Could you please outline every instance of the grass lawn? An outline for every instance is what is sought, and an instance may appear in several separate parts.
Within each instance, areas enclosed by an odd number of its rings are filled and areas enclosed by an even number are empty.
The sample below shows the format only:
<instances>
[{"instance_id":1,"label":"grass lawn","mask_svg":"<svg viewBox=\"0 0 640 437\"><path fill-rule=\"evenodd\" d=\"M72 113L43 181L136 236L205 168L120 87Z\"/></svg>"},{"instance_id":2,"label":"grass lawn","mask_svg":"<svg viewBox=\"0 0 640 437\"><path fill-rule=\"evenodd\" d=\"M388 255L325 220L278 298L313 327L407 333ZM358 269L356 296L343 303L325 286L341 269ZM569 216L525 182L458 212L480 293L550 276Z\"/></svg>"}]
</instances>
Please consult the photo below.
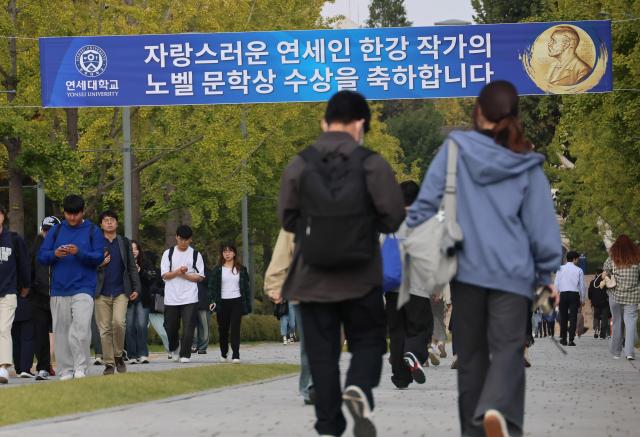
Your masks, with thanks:
<instances>
[{"instance_id":1,"label":"grass lawn","mask_svg":"<svg viewBox=\"0 0 640 437\"><path fill-rule=\"evenodd\" d=\"M62 382L52 382L0 389L0 403L2 410L0 417L0 426L38 419L91 411L128 404L147 401L266 379L297 372L300 366L289 364L259 364L255 365L220 364L214 365L154 372L121 374L108 377L100 376Z\"/></svg>"}]
</instances>

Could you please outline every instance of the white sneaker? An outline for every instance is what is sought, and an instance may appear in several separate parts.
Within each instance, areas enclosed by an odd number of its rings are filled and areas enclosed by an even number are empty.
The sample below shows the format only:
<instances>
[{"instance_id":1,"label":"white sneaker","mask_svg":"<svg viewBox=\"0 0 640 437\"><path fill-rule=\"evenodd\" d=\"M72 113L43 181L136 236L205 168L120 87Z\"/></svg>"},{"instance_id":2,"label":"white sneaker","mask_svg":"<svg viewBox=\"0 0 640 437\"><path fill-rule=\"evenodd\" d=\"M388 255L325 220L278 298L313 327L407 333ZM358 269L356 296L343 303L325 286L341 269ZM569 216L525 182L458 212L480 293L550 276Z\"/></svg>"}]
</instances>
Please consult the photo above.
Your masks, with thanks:
<instances>
[{"instance_id":1,"label":"white sneaker","mask_svg":"<svg viewBox=\"0 0 640 437\"><path fill-rule=\"evenodd\" d=\"M354 421L354 436L376 436L376 429L372 419L372 412L368 400L360 387L352 385L345 388L342 397L343 401Z\"/></svg>"},{"instance_id":2,"label":"white sneaker","mask_svg":"<svg viewBox=\"0 0 640 437\"><path fill-rule=\"evenodd\" d=\"M281 337L283 338L283 345L287 345L288 343L287 337L285 336Z\"/></svg>"},{"instance_id":3,"label":"white sneaker","mask_svg":"<svg viewBox=\"0 0 640 437\"><path fill-rule=\"evenodd\" d=\"M39 381L40 380L48 380L50 375L48 371L42 370L40 370L36 376L36 378L35 379Z\"/></svg>"},{"instance_id":4,"label":"white sneaker","mask_svg":"<svg viewBox=\"0 0 640 437\"><path fill-rule=\"evenodd\" d=\"M239 364L241 362L239 358L234 358L236 359L232 359L232 363L237 364Z\"/></svg>"},{"instance_id":5,"label":"white sneaker","mask_svg":"<svg viewBox=\"0 0 640 437\"><path fill-rule=\"evenodd\" d=\"M189 363L191 362L190 358L185 357L181 357L179 360L180 363L184 364Z\"/></svg>"},{"instance_id":6,"label":"white sneaker","mask_svg":"<svg viewBox=\"0 0 640 437\"><path fill-rule=\"evenodd\" d=\"M139 359L137 358L129 358L128 363L130 365L139 364Z\"/></svg>"},{"instance_id":7,"label":"white sneaker","mask_svg":"<svg viewBox=\"0 0 640 437\"><path fill-rule=\"evenodd\" d=\"M148 357L144 356L143 356L138 359L138 361L139 363L144 364L148 364L149 362L149 361Z\"/></svg>"},{"instance_id":8,"label":"white sneaker","mask_svg":"<svg viewBox=\"0 0 640 437\"><path fill-rule=\"evenodd\" d=\"M60 381L65 381L70 380L74 378L74 374L72 373L65 373L67 374L63 374L60 378Z\"/></svg>"},{"instance_id":9,"label":"white sneaker","mask_svg":"<svg viewBox=\"0 0 640 437\"><path fill-rule=\"evenodd\" d=\"M179 355L180 349L178 348L170 354L172 358L169 358L176 362L178 362L180 358L180 353Z\"/></svg>"},{"instance_id":10,"label":"white sneaker","mask_svg":"<svg viewBox=\"0 0 640 437\"><path fill-rule=\"evenodd\" d=\"M95 365L103 365L103 361L102 357L98 356L96 356L93 363Z\"/></svg>"},{"instance_id":11,"label":"white sneaker","mask_svg":"<svg viewBox=\"0 0 640 437\"><path fill-rule=\"evenodd\" d=\"M26 378L24 379L33 378L36 376L28 371L24 371L17 375L21 378Z\"/></svg>"},{"instance_id":12,"label":"white sneaker","mask_svg":"<svg viewBox=\"0 0 640 437\"><path fill-rule=\"evenodd\" d=\"M0 367L0 383L5 384L7 384L9 379L9 374L6 368L2 367Z\"/></svg>"},{"instance_id":13,"label":"white sneaker","mask_svg":"<svg viewBox=\"0 0 640 437\"><path fill-rule=\"evenodd\" d=\"M626 359L630 361L636 360L635 359L635 357L631 355L627 355L629 356L626 356Z\"/></svg>"},{"instance_id":14,"label":"white sneaker","mask_svg":"<svg viewBox=\"0 0 640 437\"><path fill-rule=\"evenodd\" d=\"M228 362L228 358L221 356L220 358L220 362L222 363L226 363Z\"/></svg>"},{"instance_id":15,"label":"white sneaker","mask_svg":"<svg viewBox=\"0 0 640 437\"><path fill-rule=\"evenodd\" d=\"M73 378L76 379L81 379L86 377L86 375L84 371L80 370L76 370L73 375Z\"/></svg>"}]
</instances>

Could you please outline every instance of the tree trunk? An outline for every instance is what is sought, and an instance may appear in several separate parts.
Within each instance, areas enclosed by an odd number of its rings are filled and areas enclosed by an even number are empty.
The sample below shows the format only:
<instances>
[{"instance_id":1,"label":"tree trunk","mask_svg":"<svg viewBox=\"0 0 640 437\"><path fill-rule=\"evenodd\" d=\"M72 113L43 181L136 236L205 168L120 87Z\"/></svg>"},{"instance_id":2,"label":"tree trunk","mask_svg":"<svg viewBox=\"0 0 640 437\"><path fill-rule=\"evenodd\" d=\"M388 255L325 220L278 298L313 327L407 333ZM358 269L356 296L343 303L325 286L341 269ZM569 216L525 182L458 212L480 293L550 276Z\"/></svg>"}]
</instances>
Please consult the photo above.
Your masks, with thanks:
<instances>
[{"instance_id":1,"label":"tree trunk","mask_svg":"<svg viewBox=\"0 0 640 437\"><path fill-rule=\"evenodd\" d=\"M22 191L22 173L16 164L18 156L20 152L20 143L18 139L13 138L9 140L7 147L9 161L8 165L9 185L9 204L8 208L9 224L11 230L23 236L24 236L24 203Z\"/></svg>"},{"instance_id":2,"label":"tree trunk","mask_svg":"<svg viewBox=\"0 0 640 437\"><path fill-rule=\"evenodd\" d=\"M69 146L71 150L76 150L78 142L79 137L78 128L78 108L64 108L67 120L67 138Z\"/></svg>"},{"instance_id":3,"label":"tree trunk","mask_svg":"<svg viewBox=\"0 0 640 437\"><path fill-rule=\"evenodd\" d=\"M167 214L167 218L165 226L165 247L169 247L174 246L176 242L175 238L178 225L179 218L179 214L178 210L172 210Z\"/></svg>"}]
</instances>

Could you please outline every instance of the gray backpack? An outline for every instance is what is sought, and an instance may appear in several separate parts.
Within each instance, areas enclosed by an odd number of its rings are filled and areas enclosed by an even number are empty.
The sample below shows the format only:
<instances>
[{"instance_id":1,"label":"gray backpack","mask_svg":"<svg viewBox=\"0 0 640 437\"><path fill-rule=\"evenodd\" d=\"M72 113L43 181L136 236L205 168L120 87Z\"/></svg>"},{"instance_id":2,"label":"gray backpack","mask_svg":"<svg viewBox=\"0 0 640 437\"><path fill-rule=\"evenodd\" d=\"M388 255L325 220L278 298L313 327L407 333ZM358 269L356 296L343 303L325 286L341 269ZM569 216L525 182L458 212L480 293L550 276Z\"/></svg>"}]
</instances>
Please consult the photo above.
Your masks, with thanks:
<instances>
[{"instance_id":1,"label":"gray backpack","mask_svg":"<svg viewBox=\"0 0 640 437\"><path fill-rule=\"evenodd\" d=\"M445 190L438 213L409 232L407 236L401 243L401 254L403 262L403 279L399 290L398 309L408 301L411 288L423 290L429 295L441 292L456 274L457 268L457 259L456 252L461 248L463 237L461 229L456 219L456 182L458 145L450 138L446 145L448 153Z\"/></svg>"}]
</instances>

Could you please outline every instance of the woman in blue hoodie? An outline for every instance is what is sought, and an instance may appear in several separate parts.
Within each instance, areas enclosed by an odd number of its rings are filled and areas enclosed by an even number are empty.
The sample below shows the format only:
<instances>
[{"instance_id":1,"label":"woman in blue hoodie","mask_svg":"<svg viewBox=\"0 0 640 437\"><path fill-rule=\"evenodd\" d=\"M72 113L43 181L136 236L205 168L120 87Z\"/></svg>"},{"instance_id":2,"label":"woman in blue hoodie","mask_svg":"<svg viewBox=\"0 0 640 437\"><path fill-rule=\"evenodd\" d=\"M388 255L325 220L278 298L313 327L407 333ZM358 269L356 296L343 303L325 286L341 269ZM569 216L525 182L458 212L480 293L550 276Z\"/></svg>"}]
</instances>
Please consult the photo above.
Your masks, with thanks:
<instances>
[{"instance_id":1,"label":"woman in blue hoodie","mask_svg":"<svg viewBox=\"0 0 640 437\"><path fill-rule=\"evenodd\" d=\"M542 169L544 156L532 152L533 146L525 138L518 112L518 96L515 87L507 81L496 81L485 86L477 99L473 114L474 131L454 131L448 137L459 145L457 168L457 217L464 236L463 248L458 252L458 271L451 285L452 301L456 314L453 325L455 346L458 357L459 412L463 436L482 435L495 436L522 435L524 410L525 376L523 357L528 310L536 285L552 285L550 275L560 267L562 252L560 236L548 181ZM416 227L436 214L441 202L445 185L447 148L442 147L430 165L417 200L408 211L407 225Z\"/></svg>"}]
</instances>

